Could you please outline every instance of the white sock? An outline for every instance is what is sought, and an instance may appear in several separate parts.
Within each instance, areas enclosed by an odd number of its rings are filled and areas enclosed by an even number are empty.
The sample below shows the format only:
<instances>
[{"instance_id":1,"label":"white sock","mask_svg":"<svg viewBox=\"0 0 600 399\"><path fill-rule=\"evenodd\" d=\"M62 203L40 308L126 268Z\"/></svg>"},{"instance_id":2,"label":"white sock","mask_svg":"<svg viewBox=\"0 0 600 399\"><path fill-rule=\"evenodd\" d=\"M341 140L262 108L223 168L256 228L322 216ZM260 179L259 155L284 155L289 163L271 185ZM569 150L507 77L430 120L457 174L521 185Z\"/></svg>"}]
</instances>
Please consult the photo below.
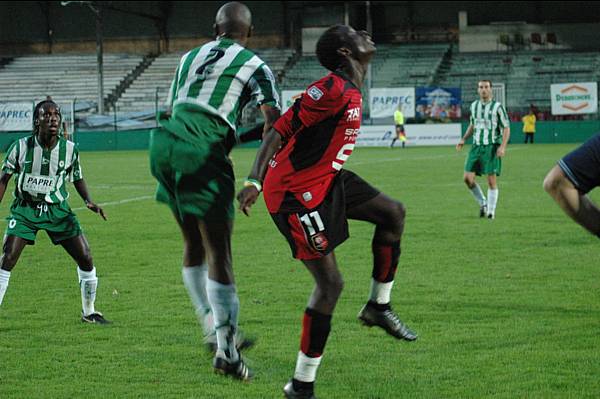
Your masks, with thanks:
<instances>
[{"instance_id":1,"label":"white sock","mask_svg":"<svg viewBox=\"0 0 600 399\"><path fill-rule=\"evenodd\" d=\"M306 356L302 351L299 351L294 375L294 379L304 382L314 382L316 378L317 371L322 359L322 356L316 357L314 358Z\"/></svg>"},{"instance_id":2,"label":"white sock","mask_svg":"<svg viewBox=\"0 0 600 399\"><path fill-rule=\"evenodd\" d=\"M499 193L499 189L497 188L495 189L488 189L488 214L494 215L497 204Z\"/></svg>"},{"instance_id":3,"label":"white sock","mask_svg":"<svg viewBox=\"0 0 600 399\"><path fill-rule=\"evenodd\" d=\"M209 301L212 309L217 340L218 353L222 352L227 359L231 362L236 362L239 358L235 343L235 333L237 329L239 308L239 300L237 295L236 288L234 284L225 285L210 279L207 280L207 292Z\"/></svg>"},{"instance_id":4,"label":"white sock","mask_svg":"<svg viewBox=\"0 0 600 399\"><path fill-rule=\"evenodd\" d=\"M486 205L486 199L480 187L476 182L474 186L475 187L469 188L469 189L478 203L480 207Z\"/></svg>"},{"instance_id":5,"label":"white sock","mask_svg":"<svg viewBox=\"0 0 600 399\"><path fill-rule=\"evenodd\" d=\"M182 269L182 276L184 284L195 309L196 314L205 334L206 335L214 333L214 324L210 304L208 300L207 290L208 270L208 265L206 264L196 266L184 266Z\"/></svg>"},{"instance_id":6,"label":"white sock","mask_svg":"<svg viewBox=\"0 0 600 399\"><path fill-rule=\"evenodd\" d=\"M393 281L386 283L379 282L374 279L372 279L371 287L370 292L369 299L374 302L378 304L388 304L390 301L391 292L393 285Z\"/></svg>"},{"instance_id":7,"label":"white sock","mask_svg":"<svg viewBox=\"0 0 600 399\"><path fill-rule=\"evenodd\" d=\"M77 270L79 278L79 282L81 293L82 303L82 307L83 315L87 316L96 312L94 307L96 296L96 291L98 283L98 280L96 276L96 271L95 266L91 271L87 272L82 270L78 266Z\"/></svg>"},{"instance_id":8,"label":"white sock","mask_svg":"<svg viewBox=\"0 0 600 399\"><path fill-rule=\"evenodd\" d=\"M7 289L10 277L11 272L1 269L0 270L0 305L2 304L3 298Z\"/></svg>"}]
</instances>

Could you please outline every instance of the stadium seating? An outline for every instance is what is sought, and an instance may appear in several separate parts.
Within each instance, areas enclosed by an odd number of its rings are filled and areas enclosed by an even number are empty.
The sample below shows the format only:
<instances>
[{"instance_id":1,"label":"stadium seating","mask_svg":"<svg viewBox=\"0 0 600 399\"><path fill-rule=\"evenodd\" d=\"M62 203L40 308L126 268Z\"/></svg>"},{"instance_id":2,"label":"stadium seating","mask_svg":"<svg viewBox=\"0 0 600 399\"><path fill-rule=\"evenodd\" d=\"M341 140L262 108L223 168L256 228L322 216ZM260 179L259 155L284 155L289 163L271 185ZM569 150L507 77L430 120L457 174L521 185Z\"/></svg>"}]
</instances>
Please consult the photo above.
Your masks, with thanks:
<instances>
[{"instance_id":1,"label":"stadium seating","mask_svg":"<svg viewBox=\"0 0 600 399\"><path fill-rule=\"evenodd\" d=\"M514 112L523 112L531 103L542 109L550 109L550 83L597 81L600 76L600 53L551 50L525 50L506 52L460 53L450 44L415 44L393 45L378 45L378 52L372 63L372 87L414 87L434 84L445 87L458 87L462 89L463 111L477 98L476 83L479 79L490 79L494 82L505 84L507 109ZM51 95L57 102L67 102L77 99L77 103L96 104L97 98L96 55L34 55L6 59L0 71L0 97L3 102L36 101ZM157 98L159 108L163 108L174 71L183 53L168 53L158 57L127 87L123 82L136 76L133 71L140 71L144 57L140 55L104 54L104 73L105 101L116 94L122 93L116 101L116 107L119 114L146 112L153 114ZM292 49L262 49L256 51L270 66L280 81L280 89L301 89L327 73L314 56L296 56Z\"/></svg>"},{"instance_id":2,"label":"stadium seating","mask_svg":"<svg viewBox=\"0 0 600 399\"><path fill-rule=\"evenodd\" d=\"M97 62L96 55L33 55L17 57L0 69L0 97L3 102L36 101L43 99L49 94L56 102L69 102L77 98L77 102L86 102L95 104L97 100ZM104 54L103 60L104 88L104 95L105 99L115 90L120 83L143 59L142 55L120 54Z\"/></svg>"},{"instance_id":3,"label":"stadium seating","mask_svg":"<svg viewBox=\"0 0 600 399\"><path fill-rule=\"evenodd\" d=\"M118 112L134 112L154 110L157 99L159 108L163 107L168 95L168 91L176 68L183 53L166 53L155 59L152 63L125 91L119 99L116 104ZM293 51L289 49L259 49L255 51L271 68L276 76L280 76L293 55Z\"/></svg>"},{"instance_id":4,"label":"stadium seating","mask_svg":"<svg viewBox=\"0 0 600 399\"><path fill-rule=\"evenodd\" d=\"M480 79L490 79L494 82L505 84L507 108L511 110L517 110L524 111L531 103L541 108L550 108L550 85L554 83L598 81L598 65L600 61L600 53L592 52L546 51L535 51L525 50L508 53L457 53L452 55L450 71L439 84L448 87L458 87L462 88L463 110L465 110L469 103L477 98L476 82Z\"/></svg>"},{"instance_id":5,"label":"stadium seating","mask_svg":"<svg viewBox=\"0 0 600 399\"><path fill-rule=\"evenodd\" d=\"M430 84L443 57L450 45L446 44L412 44L408 45L378 45L377 54L372 63L372 73L373 87L399 87L422 86ZM327 73L326 69L319 65L316 56L303 56L297 62L285 75L282 84L282 89L295 89L304 88L313 81L319 79Z\"/></svg>"}]
</instances>

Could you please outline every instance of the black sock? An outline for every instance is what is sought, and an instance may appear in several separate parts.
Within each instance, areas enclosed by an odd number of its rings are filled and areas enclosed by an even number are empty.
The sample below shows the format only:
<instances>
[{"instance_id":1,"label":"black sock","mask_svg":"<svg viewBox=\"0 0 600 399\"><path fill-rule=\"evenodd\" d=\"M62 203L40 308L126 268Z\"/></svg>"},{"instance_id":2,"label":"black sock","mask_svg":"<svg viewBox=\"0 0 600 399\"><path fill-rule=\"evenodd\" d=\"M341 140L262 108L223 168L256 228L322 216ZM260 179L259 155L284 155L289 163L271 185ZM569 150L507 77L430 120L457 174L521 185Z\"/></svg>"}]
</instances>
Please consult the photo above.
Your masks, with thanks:
<instances>
[{"instance_id":1,"label":"black sock","mask_svg":"<svg viewBox=\"0 0 600 399\"><path fill-rule=\"evenodd\" d=\"M379 311L385 311L391 309L390 303L384 304L379 304L374 301L370 300L367 305Z\"/></svg>"},{"instance_id":2,"label":"black sock","mask_svg":"<svg viewBox=\"0 0 600 399\"><path fill-rule=\"evenodd\" d=\"M292 379L292 381L293 387L295 391L313 391L314 389L314 382L304 382L294 379Z\"/></svg>"},{"instance_id":3,"label":"black sock","mask_svg":"<svg viewBox=\"0 0 600 399\"><path fill-rule=\"evenodd\" d=\"M326 342L331 329L331 322L332 316L323 314L311 308L306 308L303 319L300 350L308 357L320 357L323 353Z\"/></svg>"}]
</instances>

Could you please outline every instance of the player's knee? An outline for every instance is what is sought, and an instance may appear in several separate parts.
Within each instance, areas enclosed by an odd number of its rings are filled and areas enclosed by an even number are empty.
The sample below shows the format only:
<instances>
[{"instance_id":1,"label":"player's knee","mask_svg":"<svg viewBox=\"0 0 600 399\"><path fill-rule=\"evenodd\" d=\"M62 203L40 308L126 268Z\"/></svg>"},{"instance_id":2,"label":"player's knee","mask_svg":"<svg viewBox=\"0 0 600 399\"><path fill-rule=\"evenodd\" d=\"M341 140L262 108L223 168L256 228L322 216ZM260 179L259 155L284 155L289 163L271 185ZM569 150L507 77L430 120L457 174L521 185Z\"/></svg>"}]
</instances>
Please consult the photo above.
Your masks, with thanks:
<instances>
[{"instance_id":1,"label":"player's knee","mask_svg":"<svg viewBox=\"0 0 600 399\"><path fill-rule=\"evenodd\" d=\"M342 292L344 287L344 282L342 278L336 278L328 282L326 291L327 301L332 303L336 303Z\"/></svg>"},{"instance_id":2,"label":"player's knee","mask_svg":"<svg viewBox=\"0 0 600 399\"><path fill-rule=\"evenodd\" d=\"M389 216L389 221L393 223L394 227L399 227L403 226L406 215L406 208L403 204L399 202L395 202L392 208L391 214Z\"/></svg>"},{"instance_id":3,"label":"player's knee","mask_svg":"<svg viewBox=\"0 0 600 399\"><path fill-rule=\"evenodd\" d=\"M464 177L463 175L463 180L466 185L470 188L472 188L474 186L474 182L472 178L469 176L465 175Z\"/></svg>"},{"instance_id":4,"label":"player's knee","mask_svg":"<svg viewBox=\"0 0 600 399\"><path fill-rule=\"evenodd\" d=\"M548 173L543 182L543 187L545 191L549 194L552 194L556 192L559 188L561 180L561 176L553 170Z\"/></svg>"}]
</instances>

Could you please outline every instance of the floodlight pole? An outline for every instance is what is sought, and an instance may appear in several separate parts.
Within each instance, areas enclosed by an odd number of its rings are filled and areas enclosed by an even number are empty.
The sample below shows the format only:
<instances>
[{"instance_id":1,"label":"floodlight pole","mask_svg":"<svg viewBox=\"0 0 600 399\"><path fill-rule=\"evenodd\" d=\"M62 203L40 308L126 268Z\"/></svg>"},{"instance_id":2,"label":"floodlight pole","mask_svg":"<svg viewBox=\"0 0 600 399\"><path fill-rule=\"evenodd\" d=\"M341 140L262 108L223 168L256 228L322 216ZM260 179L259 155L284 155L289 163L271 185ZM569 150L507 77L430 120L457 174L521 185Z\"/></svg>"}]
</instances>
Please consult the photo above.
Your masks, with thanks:
<instances>
[{"instance_id":1,"label":"floodlight pole","mask_svg":"<svg viewBox=\"0 0 600 399\"><path fill-rule=\"evenodd\" d=\"M67 6L72 3L85 4L95 14L96 36L97 68L98 90L98 97L97 101L98 105L98 114L104 114L103 89L103 42L102 25L103 27L102 18L102 5L100 2L88 1L61 1L61 6Z\"/></svg>"},{"instance_id":2,"label":"floodlight pole","mask_svg":"<svg viewBox=\"0 0 600 399\"><path fill-rule=\"evenodd\" d=\"M104 106L103 95L104 91L103 76L103 35L102 6L98 3L95 9L91 4L90 9L94 12L95 16L96 28L96 41L97 63L98 94L98 114L104 114Z\"/></svg>"},{"instance_id":3,"label":"floodlight pole","mask_svg":"<svg viewBox=\"0 0 600 399\"><path fill-rule=\"evenodd\" d=\"M372 36L373 35L373 31L371 13L371 2L366 0L366 29L368 33ZM370 104L371 93L372 83L372 66L369 62L367 72L367 98ZM371 110L369 106L369 119L371 119ZM372 119L371 122L372 124Z\"/></svg>"}]
</instances>

